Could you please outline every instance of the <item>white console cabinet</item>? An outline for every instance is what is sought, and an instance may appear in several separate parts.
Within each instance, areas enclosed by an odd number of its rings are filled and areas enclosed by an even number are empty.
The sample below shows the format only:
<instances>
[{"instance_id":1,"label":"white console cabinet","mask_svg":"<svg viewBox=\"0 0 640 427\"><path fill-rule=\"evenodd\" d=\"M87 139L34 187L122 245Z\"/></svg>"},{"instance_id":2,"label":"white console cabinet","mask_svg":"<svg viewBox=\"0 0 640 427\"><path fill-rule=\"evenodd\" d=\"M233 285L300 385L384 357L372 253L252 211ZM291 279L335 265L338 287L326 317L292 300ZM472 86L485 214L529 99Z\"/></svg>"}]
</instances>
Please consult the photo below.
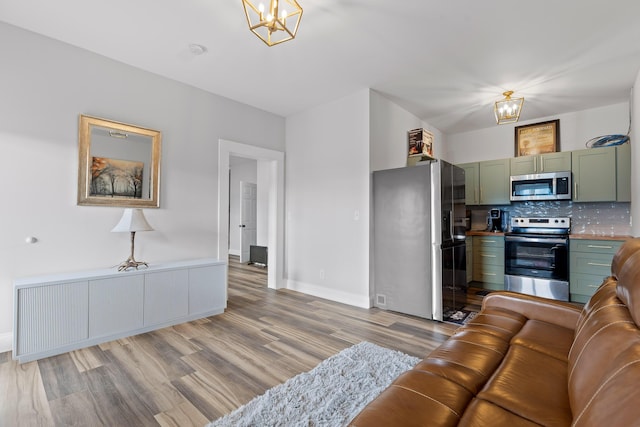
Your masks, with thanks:
<instances>
[{"instance_id":1,"label":"white console cabinet","mask_svg":"<svg viewBox=\"0 0 640 427\"><path fill-rule=\"evenodd\" d=\"M227 295L227 267L226 262L212 259L197 260L150 265L148 269L120 272L114 269L90 271L16 279L14 283L14 327L13 358L22 363L121 338L200 318L222 313L226 307Z\"/></svg>"}]
</instances>

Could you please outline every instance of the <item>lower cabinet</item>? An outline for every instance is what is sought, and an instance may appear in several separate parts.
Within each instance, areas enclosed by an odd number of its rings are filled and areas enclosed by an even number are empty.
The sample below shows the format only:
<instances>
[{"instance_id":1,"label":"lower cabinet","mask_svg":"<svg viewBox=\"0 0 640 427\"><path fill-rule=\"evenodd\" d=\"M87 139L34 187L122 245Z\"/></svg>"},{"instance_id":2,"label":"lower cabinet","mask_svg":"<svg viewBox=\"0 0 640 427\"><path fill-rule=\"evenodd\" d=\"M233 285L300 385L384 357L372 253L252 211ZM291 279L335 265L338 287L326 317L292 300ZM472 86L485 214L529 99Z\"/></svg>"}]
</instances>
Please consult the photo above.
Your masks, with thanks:
<instances>
[{"instance_id":1,"label":"lower cabinet","mask_svg":"<svg viewBox=\"0 0 640 427\"><path fill-rule=\"evenodd\" d=\"M473 236L473 281L483 282L484 289L499 290L504 290L504 236Z\"/></svg>"},{"instance_id":2,"label":"lower cabinet","mask_svg":"<svg viewBox=\"0 0 640 427\"><path fill-rule=\"evenodd\" d=\"M144 326L143 319L144 289L145 275L130 275L119 277L107 278L89 281L89 314L88 318L89 324L89 338L94 338L113 335L139 329Z\"/></svg>"},{"instance_id":3,"label":"lower cabinet","mask_svg":"<svg viewBox=\"0 0 640 427\"><path fill-rule=\"evenodd\" d=\"M466 278L467 284L473 280L473 238L467 237L466 240Z\"/></svg>"},{"instance_id":4,"label":"lower cabinet","mask_svg":"<svg viewBox=\"0 0 640 427\"><path fill-rule=\"evenodd\" d=\"M200 318L222 313L226 307L227 267L225 262L212 259L204 259L151 266L147 269L124 272L101 270L14 280L14 329L13 358L22 363L121 338Z\"/></svg>"},{"instance_id":5,"label":"lower cabinet","mask_svg":"<svg viewBox=\"0 0 640 427\"><path fill-rule=\"evenodd\" d=\"M610 240L601 240L571 239L569 253L570 261L570 300L574 302L586 303L601 284L604 278L611 275L611 265L613 257L623 242Z\"/></svg>"}]
</instances>

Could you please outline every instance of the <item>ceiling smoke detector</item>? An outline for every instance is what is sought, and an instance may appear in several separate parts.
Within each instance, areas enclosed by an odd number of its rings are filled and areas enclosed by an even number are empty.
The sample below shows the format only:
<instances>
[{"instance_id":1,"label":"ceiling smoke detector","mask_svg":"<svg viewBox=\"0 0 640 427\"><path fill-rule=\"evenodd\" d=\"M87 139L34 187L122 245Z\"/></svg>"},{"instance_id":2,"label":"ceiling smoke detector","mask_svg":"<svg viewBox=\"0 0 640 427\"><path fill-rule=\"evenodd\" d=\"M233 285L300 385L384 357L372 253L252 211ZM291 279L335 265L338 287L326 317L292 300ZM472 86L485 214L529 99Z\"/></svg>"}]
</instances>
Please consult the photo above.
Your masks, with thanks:
<instances>
[{"instance_id":1,"label":"ceiling smoke detector","mask_svg":"<svg viewBox=\"0 0 640 427\"><path fill-rule=\"evenodd\" d=\"M205 46L198 44L193 43L188 45L189 49L192 54L198 56L206 53L208 50Z\"/></svg>"}]
</instances>

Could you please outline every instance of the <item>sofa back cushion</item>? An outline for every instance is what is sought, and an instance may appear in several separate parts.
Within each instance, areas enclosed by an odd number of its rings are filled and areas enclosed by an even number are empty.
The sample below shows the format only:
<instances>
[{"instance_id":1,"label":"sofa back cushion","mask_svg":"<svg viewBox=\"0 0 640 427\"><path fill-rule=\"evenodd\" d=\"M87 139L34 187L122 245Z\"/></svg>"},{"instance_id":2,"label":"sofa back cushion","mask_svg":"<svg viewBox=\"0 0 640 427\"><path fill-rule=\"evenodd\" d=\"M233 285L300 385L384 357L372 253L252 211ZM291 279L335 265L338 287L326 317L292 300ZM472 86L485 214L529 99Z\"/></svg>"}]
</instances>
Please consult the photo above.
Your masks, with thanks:
<instances>
[{"instance_id":1,"label":"sofa back cushion","mask_svg":"<svg viewBox=\"0 0 640 427\"><path fill-rule=\"evenodd\" d=\"M612 264L613 277L608 278L585 306L577 327L573 345L569 353L568 368L568 384L569 398L575 426L633 425L640 420L640 389L638 382L640 375L640 331L637 324L637 313L634 309L634 303L638 304L640 296L640 244L634 241L630 241L621 247Z\"/></svg>"},{"instance_id":2,"label":"sofa back cushion","mask_svg":"<svg viewBox=\"0 0 640 427\"><path fill-rule=\"evenodd\" d=\"M612 273L617 279L617 296L628 308L636 326L640 326L640 238L636 238L625 243L614 257L612 264Z\"/></svg>"}]
</instances>

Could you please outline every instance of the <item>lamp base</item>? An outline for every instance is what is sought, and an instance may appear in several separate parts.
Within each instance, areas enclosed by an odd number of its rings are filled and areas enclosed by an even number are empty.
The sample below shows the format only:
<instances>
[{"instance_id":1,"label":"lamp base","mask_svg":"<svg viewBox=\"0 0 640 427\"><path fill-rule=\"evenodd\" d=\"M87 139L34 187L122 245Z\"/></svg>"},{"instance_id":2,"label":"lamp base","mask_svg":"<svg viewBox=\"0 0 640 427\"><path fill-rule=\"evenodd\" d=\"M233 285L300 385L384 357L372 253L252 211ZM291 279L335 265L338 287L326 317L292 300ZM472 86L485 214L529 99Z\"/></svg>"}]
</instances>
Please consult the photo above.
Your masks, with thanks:
<instances>
[{"instance_id":1,"label":"lamp base","mask_svg":"<svg viewBox=\"0 0 640 427\"><path fill-rule=\"evenodd\" d=\"M133 257L129 257L128 259L121 263L118 267L118 271L126 271L130 269L136 269L136 270L144 266L144 268L148 268L148 264L146 262L142 262L136 261Z\"/></svg>"}]
</instances>

